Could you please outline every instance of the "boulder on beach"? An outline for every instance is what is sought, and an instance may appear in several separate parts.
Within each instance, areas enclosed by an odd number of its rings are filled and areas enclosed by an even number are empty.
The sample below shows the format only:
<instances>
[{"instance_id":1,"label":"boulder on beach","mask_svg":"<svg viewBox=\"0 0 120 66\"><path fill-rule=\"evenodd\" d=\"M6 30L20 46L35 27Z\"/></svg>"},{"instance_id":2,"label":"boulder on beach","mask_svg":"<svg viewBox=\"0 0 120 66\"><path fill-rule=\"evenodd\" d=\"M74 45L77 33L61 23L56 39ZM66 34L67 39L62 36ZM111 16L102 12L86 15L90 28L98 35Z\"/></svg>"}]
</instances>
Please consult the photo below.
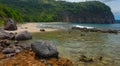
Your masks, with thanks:
<instances>
[{"instance_id":1,"label":"boulder on beach","mask_svg":"<svg viewBox=\"0 0 120 66\"><path fill-rule=\"evenodd\" d=\"M15 21L12 19L10 19L4 22L4 29L7 30L11 31L16 30L17 30L17 27Z\"/></svg>"},{"instance_id":2,"label":"boulder on beach","mask_svg":"<svg viewBox=\"0 0 120 66\"><path fill-rule=\"evenodd\" d=\"M35 42L31 44L31 47L32 49L35 53L36 58L40 59L47 58L58 58L58 54L59 54L55 45L52 43L48 41L35 41Z\"/></svg>"},{"instance_id":3,"label":"boulder on beach","mask_svg":"<svg viewBox=\"0 0 120 66\"><path fill-rule=\"evenodd\" d=\"M45 32L45 29L40 29L41 32Z\"/></svg>"},{"instance_id":4,"label":"boulder on beach","mask_svg":"<svg viewBox=\"0 0 120 66\"><path fill-rule=\"evenodd\" d=\"M8 33L3 31L0 31L0 39L8 39L12 36Z\"/></svg>"},{"instance_id":5,"label":"boulder on beach","mask_svg":"<svg viewBox=\"0 0 120 66\"><path fill-rule=\"evenodd\" d=\"M15 36L15 40L19 40L17 41L22 40L27 40L32 39L32 37L28 31L24 31L17 33Z\"/></svg>"}]
</instances>

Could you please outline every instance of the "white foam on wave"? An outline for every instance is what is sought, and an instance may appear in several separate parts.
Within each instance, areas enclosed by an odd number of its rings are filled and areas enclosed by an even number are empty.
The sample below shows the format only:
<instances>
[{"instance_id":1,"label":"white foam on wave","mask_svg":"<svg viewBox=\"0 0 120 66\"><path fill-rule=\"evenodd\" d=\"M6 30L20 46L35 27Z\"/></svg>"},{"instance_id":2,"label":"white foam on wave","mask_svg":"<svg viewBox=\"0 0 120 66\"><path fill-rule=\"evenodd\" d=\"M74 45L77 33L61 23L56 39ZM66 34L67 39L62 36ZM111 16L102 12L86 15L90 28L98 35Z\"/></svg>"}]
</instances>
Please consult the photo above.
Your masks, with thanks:
<instances>
[{"instance_id":1,"label":"white foam on wave","mask_svg":"<svg viewBox=\"0 0 120 66\"><path fill-rule=\"evenodd\" d=\"M82 28L93 29L95 27L84 26L78 25L74 25L74 27Z\"/></svg>"}]
</instances>

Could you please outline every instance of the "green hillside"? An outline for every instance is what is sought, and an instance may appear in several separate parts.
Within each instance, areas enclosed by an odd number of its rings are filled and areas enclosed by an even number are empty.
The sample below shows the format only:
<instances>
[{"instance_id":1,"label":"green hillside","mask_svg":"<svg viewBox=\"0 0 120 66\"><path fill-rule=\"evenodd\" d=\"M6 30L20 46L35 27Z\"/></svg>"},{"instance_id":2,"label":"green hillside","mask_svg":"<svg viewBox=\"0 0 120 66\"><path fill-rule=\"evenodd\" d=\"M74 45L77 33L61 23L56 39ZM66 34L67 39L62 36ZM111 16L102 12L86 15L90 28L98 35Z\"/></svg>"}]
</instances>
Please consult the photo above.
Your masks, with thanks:
<instances>
[{"instance_id":1,"label":"green hillside","mask_svg":"<svg viewBox=\"0 0 120 66\"><path fill-rule=\"evenodd\" d=\"M22 17L23 21L26 22L61 22L59 21L66 22L72 22L89 23L113 23L115 20L110 8L106 5L105 4L98 1L92 1L84 2L74 3L62 1L48 0L0 0L0 3L6 5L10 7L8 10L12 15L11 16L7 16L3 14L1 14L5 16L3 17L9 17L13 18L17 20L21 20L20 16L21 17ZM9 7L5 8L6 9ZM18 14L19 16L17 16ZM10 9L11 8L13 9Z\"/></svg>"},{"instance_id":2,"label":"green hillside","mask_svg":"<svg viewBox=\"0 0 120 66\"><path fill-rule=\"evenodd\" d=\"M11 18L16 20L17 21L22 21L21 14L16 10L1 4L0 5L0 19L3 20L8 19L6 18Z\"/></svg>"}]
</instances>

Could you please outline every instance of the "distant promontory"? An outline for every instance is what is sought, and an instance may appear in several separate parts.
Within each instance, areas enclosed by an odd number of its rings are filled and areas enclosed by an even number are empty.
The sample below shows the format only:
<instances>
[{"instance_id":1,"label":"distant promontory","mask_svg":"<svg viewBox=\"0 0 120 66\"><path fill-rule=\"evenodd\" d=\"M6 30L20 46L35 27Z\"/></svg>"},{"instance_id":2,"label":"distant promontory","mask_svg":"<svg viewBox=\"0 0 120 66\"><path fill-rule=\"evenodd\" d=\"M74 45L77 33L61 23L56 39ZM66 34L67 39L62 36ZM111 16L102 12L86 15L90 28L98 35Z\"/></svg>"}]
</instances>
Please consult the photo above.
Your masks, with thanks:
<instances>
[{"instance_id":1,"label":"distant promontory","mask_svg":"<svg viewBox=\"0 0 120 66\"><path fill-rule=\"evenodd\" d=\"M107 24L114 23L115 21L113 14L111 11L110 7L103 3L98 1L94 1L78 2L69 2L63 1L47 0L0 0L0 4L1 4L0 6L4 5L10 8L0 8L1 12L0 10L0 20L8 18L12 18L16 20L16 18L18 22L20 18L20 21L27 22L71 22L84 23L88 23L103 24ZM13 11L14 9L16 11ZM4 9L6 10L1 10ZM13 10L11 10L12 8ZM10 13L11 12L13 13ZM12 15L13 14L15 15Z\"/></svg>"}]
</instances>

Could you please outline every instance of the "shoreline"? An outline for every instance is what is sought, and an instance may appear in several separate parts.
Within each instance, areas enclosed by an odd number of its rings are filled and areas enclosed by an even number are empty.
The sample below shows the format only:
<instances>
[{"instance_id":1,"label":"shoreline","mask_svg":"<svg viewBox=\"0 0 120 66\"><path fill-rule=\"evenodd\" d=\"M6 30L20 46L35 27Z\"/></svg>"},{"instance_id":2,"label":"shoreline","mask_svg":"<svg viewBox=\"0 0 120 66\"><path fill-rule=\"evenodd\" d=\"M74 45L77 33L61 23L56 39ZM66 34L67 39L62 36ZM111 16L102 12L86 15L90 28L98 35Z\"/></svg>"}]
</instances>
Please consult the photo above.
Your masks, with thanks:
<instances>
[{"instance_id":1,"label":"shoreline","mask_svg":"<svg viewBox=\"0 0 120 66\"><path fill-rule=\"evenodd\" d=\"M59 29L46 28L38 28L37 25L40 24L45 24L43 23L31 23L33 22L29 23L17 24L18 29L14 31L10 31L4 30L5 32L9 32L10 34L10 32L14 33L18 32L16 33L23 31L27 31L31 33L39 32L43 32L39 30L42 29L46 30L44 31L46 32L55 31Z\"/></svg>"}]
</instances>

